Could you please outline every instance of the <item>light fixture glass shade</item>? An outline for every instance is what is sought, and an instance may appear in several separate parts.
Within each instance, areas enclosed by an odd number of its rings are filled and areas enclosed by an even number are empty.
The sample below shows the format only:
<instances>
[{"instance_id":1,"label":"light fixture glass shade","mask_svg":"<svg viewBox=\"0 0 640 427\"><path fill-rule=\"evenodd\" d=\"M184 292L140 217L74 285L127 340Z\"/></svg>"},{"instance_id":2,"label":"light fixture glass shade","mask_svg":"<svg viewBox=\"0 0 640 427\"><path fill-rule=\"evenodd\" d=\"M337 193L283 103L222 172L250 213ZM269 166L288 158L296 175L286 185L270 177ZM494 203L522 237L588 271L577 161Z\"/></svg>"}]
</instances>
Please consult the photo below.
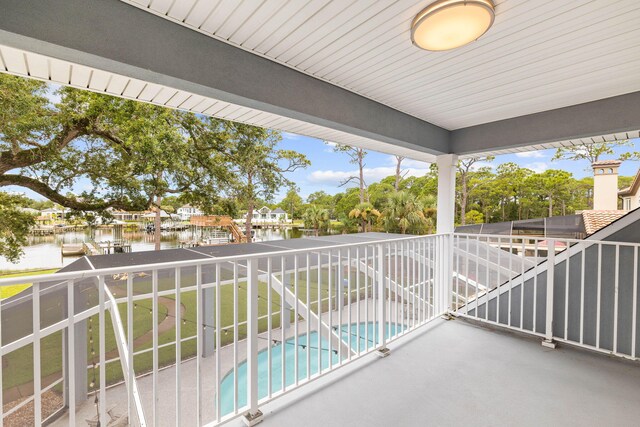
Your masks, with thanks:
<instances>
[{"instance_id":1,"label":"light fixture glass shade","mask_svg":"<svg viewBox=\"0 0 640 427\"><path fill-rule=\"evenodd\" d=\"M411 31L412 43L423 49L433 51L444 51L463 46L479 38L490 28L493 23L495 15L493 2L489 0L440 0L423 9L415 18L412 24Z\"/></svg>"}]
</instances>

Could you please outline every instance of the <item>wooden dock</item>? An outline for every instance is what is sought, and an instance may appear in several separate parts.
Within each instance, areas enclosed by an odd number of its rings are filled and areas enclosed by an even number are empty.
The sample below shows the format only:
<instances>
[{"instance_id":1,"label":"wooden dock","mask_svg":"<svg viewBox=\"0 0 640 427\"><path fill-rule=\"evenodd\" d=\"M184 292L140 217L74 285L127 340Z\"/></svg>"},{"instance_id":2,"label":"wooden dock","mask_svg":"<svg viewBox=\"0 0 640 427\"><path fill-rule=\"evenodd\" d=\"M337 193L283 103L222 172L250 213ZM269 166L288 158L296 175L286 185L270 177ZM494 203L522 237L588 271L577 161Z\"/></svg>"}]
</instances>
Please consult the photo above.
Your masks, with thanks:
<instances>
[{"instance_id":1,"label":"wooden dock","mask_svg":"<svg viewBox=\"0 0 640 427\"><path fill-rule=\"evenodd\" d=\"M63 243L61 249L62 257L90 255L88 256L101 255L115 253L131 253L131 244L127 242L112 241L100 242L96 242L90 239L89 241L73 243Z\"/></svg>"}]
</instances>

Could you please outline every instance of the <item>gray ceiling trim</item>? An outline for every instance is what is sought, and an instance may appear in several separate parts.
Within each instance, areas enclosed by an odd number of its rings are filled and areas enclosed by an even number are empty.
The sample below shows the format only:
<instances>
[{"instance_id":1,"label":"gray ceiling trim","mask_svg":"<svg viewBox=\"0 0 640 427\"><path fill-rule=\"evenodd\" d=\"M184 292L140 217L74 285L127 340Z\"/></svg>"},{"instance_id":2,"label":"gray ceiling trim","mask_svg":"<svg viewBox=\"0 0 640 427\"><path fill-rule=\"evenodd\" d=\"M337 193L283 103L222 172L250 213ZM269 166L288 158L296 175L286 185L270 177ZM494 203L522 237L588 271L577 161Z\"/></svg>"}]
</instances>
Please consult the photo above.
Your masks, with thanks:
<instances>
[{"instance_id":1,"label":"gray ceiling trim","mask_svg":"<svg viewBox=\"0 0 640 427\"><path fill-rule=\"evenodd\" d=\"M547 143L632 131L640 129L640 91L609 98L489 123L456 130L452 132L451 151L461 155L479 153L519 147L524 147Z\"/></svg>"},{"instance_id":2,"label":"gray ceiling trim","mask_svg":"<svg viewBox=\"0 0 640 427\"><path fill-rule=\"evenodd\" d=\"M232 103L304 121L431 154L448 153L449 131L366 98L173 23L117 0L88 1L84 0L46 0L40 1L0 0L0 43L10 46L168 86Z\"/></svg>"}]
</instances>

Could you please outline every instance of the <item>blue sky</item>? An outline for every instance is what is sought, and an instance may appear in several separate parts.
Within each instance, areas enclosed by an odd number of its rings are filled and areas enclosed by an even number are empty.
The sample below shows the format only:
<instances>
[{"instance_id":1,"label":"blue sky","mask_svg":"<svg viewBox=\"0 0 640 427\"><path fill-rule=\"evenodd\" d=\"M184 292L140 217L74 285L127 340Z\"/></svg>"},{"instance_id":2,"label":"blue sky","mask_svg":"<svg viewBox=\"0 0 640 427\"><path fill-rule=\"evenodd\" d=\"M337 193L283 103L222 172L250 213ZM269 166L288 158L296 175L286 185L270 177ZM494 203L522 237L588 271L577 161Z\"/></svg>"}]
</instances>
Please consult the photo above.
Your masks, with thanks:
<instances>
[{"instance_id":1,"label":"blue sky","mask_svg":"<svg viewBox=\"0 0 640 427\"><path fill-rule=\"evenodd\" d=\"M330 147L316 139L298 135L284 133L281 147L296 150L307 155L312 164L310 168L290 174L290 178L300 187L300 194L304 198L315 191L323 190L331 195L344 190L338 185L342 179L356 173L357 169L356 165L350 164L348 156L343 153L333 153ZM482 165L494 167L505 162L513 162L523 167L529 168L537 172L541 172L547 169L562 169L570 172L578 179L592 174L587 170L589 162L561 161L551 161L556 150L547 150L497 156L494 161ZM365 181L369 184L395 173L395 158L391 155L370 151L366 158ZM403 169L408 170L408 174L417 176L424 175L428 167L427 163L406 159L403 163ZM634 175L640 166L640 162L634 161L625 161L620 168L620 175ZM640 150L640 139L635 139L633 147L624 147L616 149L616 155L606 158L616 158L619 153Z\"/></svg>"},{"instance_id":2,"label":"blue sky","mask_svg":"<svg viewBox=\"0 0 640 427\"><path fill-rule=\"evenodd\" d=\"M334 194L345 189L339 185L344 178L357 173L357 167L349 162L349 157L343 153L334 153L331 147L317 139L289 133L283 133L283 138L279 148L295 150L305 154L311 162L311 167L292 172L288 176L298 187L303 198L316 191L322 190L330 194ZM494 167L502 163L513 162L523 167L529 168L540 173L546 169L561 169L571 172L577 179L590 175L587 162L563 161L551 161L555 150L547 150L497 156L493 162L484 165ZM394 156L373 151L369 151L366 160L365 178L368 185L395 173L395 160ZM403 166L409 176L421 176L427 171L428 163L405 159ZM640 166L640 162L634 161L625 161L620 168L620 175L634 175ZM5 187L4 191L12 191L23 192L28 196L36 199L43 199L37 193L17 187ZM640 150L640 139L635 139L633 147L624 147L616 149L616 154L630 151ZM79 181L74 189L78 192L88 188L88 183L84 181ZM283 197L287 190L283 188L275 200L278 201ZM617 158L615 154L606 158Z\"/></svg>"}]
</instances>

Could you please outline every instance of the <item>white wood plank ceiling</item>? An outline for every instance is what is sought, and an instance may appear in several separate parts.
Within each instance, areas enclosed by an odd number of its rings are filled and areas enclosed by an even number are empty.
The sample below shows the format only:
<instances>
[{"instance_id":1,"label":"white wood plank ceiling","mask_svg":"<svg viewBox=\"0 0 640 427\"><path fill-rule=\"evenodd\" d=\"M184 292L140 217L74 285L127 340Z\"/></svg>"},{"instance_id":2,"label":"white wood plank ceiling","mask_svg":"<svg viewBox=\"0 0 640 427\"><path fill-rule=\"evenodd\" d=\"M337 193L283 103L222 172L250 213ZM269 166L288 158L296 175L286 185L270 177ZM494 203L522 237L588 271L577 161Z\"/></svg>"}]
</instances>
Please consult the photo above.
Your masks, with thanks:
<instances>
[{"instance_id":1,"label":"white wood plank ceiling","mask_svg":"<svg viewBox=\"0 0 640 427\"><path fill-rule=\"evenodd\" d=\"M228 103L179 90L76 64L0 45L0 71L24 77L32 78L121 97L225 119L312 137L328 141L356 146L385 153L404 156L408 158L430 162L436 161L432 155L416 151L289 118ZM481 155L495 155L553 148L596 142L622 140L640 137L640 131L622 133L570 140L532 146L487 152Z\"/></svg>"},{"instance_id":2,"label":"white wood plank ceiling","mask_svg":"<svg viewBox=\"0 0 640 427\"><path fill-rule=\"evenodd\" d=\"M400 155L417 160L433 161L434 157L429 154L366 138L270 113L244 107L190 93L77 64L5 46L0 45L0 71L20 76L33 78L50 82L155 104L220 118L312 137L327 141L361 147L390 154Z\"/></svg>"},{"instance_id":3,"label":"white wood plank ceiling","mask_svg":"<svg viewBox=\"0 0 640 427\"><path fill-rule=\"evenodd\" d=\"M496 23L480 40L462 48L447 52L427 52L414 47L410 41L410 24L415 15L433 0L312 0L304 1L268 0L122 0L165 18L334 84L450 130L577 104L640 90L640 28L636 25L640 18L640 0L496 0Z\"/></svg>"}]
</instances>

